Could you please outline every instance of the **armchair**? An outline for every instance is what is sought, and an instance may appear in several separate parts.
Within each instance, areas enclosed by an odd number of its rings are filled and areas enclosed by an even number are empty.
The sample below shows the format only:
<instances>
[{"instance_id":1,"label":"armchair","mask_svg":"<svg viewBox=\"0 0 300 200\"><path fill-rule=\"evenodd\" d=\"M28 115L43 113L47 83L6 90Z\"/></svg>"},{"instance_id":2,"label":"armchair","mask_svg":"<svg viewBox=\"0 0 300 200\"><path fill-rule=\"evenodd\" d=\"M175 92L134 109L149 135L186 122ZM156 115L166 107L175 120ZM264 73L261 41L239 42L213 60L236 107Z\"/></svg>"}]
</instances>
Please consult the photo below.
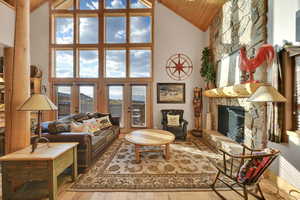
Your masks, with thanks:
<instances>
[{"instance_id":1,"label":"armchair","mask_svg":"<svg viewBox=\"0 0 300 200\"><path fill-rule=\"evenodd\" d=\"M187 131L187 127L188 123L187 121L183 119L183 116L184 110L168 109L166 110L161 110L162 114L162 122L163 130L165 130L169 131L175 135L176 139L186 139ZM168 113L170 115L179 115L179 122L180 126L168 126L168 122L167 117Z\"/></svg>"},{"instance_id":2,"label":"armchair","mask_svg":"<svg viewBox=\"0 0 300 200\"><path fill-rule=\"evenodd\" d=\"M218 196L219 196L223 199L225 199L215 188L216 181L220 181L243 198L243 199L247 200L249 194L260 200L265 200L265 198L260 187L259 183L262 176L265 171L272 163L278 156L280 152L274 149L270 149L267 151L251 149L243 144L243 149L242 154L232 154L220 149L222 153L223 158L222 162L212 161L217 169L218 172L214 181L211 186ZM235 185L242 188L242 192L238 191L234 186ZM220 178L221 174L225 178ZM255 191L250 190L255 188Z\"/></svg>"}]
</instances>

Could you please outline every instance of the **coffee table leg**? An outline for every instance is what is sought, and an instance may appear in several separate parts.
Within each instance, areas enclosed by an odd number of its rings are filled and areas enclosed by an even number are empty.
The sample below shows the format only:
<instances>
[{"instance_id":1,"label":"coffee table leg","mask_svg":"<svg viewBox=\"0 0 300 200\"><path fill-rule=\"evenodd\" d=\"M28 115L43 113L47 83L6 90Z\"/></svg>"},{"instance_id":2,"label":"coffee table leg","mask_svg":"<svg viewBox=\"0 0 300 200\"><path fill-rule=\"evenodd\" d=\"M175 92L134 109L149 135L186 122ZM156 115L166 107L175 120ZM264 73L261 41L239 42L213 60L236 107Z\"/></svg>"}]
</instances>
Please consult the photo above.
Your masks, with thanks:
<instances>
[{"instance_id":1,"label":"coffee table leg","mask_svg":"<svg viewBox=\"0 0 300 200\"><path fill-rule=\"evenodd\" d=\"M139 145L135 145L135 152L136 162L139 163L141 162L140 153L140 146Z\"/></svg>"},{"instance_id":2,"label":"coffee table leg","mask_svg":"<svg viewBox=\"0 0 300 200\"><path fill-rule=\"evenodd\" d=\"M169 144L166 144L165 147L165 159L168 160L170 159L170 149Z\"/></svg>"}]
</instances>

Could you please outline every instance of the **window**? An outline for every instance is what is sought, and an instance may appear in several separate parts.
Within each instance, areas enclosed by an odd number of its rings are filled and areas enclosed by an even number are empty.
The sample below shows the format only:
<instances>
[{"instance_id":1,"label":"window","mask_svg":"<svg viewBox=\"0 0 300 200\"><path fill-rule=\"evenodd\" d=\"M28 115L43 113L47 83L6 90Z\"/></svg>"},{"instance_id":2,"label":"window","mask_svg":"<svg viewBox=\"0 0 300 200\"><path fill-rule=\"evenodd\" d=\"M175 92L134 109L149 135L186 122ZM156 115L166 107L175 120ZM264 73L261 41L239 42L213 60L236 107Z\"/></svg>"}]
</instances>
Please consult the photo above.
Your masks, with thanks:
<instances>
[{"instance_id":1,"label":"window","mask_svg":"<svg viewBox=\"0 0 300 200\"><path fill-rule=\"evenodd\" d=\"M49 78L52 88L53 100L55 100L59 108L59 118L71 113L84 112L110 112L115 116L121 116L121 122L125 128L132 127L144 127L148 124L146 120L151 118L151 116L146 117L147 110L146 101L151 102L151 92L147 92L153 81L152 72L153 38L152 34L153 18L152 14L153 10L152 1L146 0L62 0L57 1L50 1L51 6L50 15L50 31L51 35L50 48L51 73ZM144 98L143 102L136 101L138 91L144 91L145 93L140 92ZM130 113L131 108L134 108L134 113Z\"/></svg>"},{"instance_id":2,"label":"window","mask_svg":"<svg viewBox=\"0 0 300 200\"><path fill-rule=\"evenodd\" d=\"M99 7L99 1L97 0L80 0L79 2L79 6L80 10L97 10Z\"/></svg>"},{"instance_id":3,"label":"window","mask_svg":"<svg viewBox=\"0 0 300 200\"><path fill-rule=\"evenodd\" d=\"M109 86L108 87L108 97L109 101L108 106L109 113L111 113L112 117L119 117L120 119L120 124L122 128L124 124L123 119L124 121L124 115L123 117L124 111L123 113L124 107L124 99L123 90L124 86L118 85L111 85Z\"/></svg>"},{"instance_id":4,"label":"window","mask_svg":"<svg viewBox=\"0 0 300 200\"><path fill-rule=\"evenodd\" d=\"M58 16L56 17L55 18L55 40L57 44L71 44L75 41L73 41L74 33L73 26L74 28L73 19L72 17L62 17Z\"/></svg>"},{"instance_id":5,"label":"window","mask_svg":"<svg viewBox=\"0 0 300 200\"><path fill-rule=\"evenodd\" d=\"M130 50L130 77L139 77L137 78L146 77L151 77L151 50Z\"/></svg>"},{"instance_id":6,"label":"window","mask_svg":"<svg viewBox=\"0 0 300 200\"><path fill-rule=\"evenodd\" d=\"M146 127L146 109L147 87L145 86L136 86L136 85L131 87L132 91L131 92L131 103L132 101L131 108L131 113L132 111L131 118L131 126L134 127Z\"/></svg>"},{"instance_id":7,"label":"window","mask_svg":"<svg viewBox=\"0 0 300 200\"><path fill-rule=\"evenodd\" d=\"M126 17L122 16L106 16L105 19L105 31L106 29L105 38L106 38L105 41L107 43L125 43L126 41Z\"/></svg>"},{"instance_id":8,"label":"window","mask_svg":"<svg viewBox=\"0 0 300 200\"><path fill-rule=\"evenodd\" d=\"M72 103L71 98L72 100L71 91L71 86L57 86L56 89L56 99L58 110L58 117L59 119L70 114L71 114L71 105Z\"/></svg>"},{"instance_id":9,"label":"window","mask_svg":"<svg viewBox=\"0 0 300 200\"><path fill-rule=\"evenodd\" d=\"M94 86L79 86L79 112L82 113L90 112L94 112Z\"/></svg>"},{"instance_id":10,"label":"window","mask_svg":"<svg viewBox=\"0 0 300 200\"><path fill-rule=\"evenodd\" d=\"M97 78L99 73L98 71L99 67L99 59L98 50L89 50L83 49L85 50L79 50L79 77L82 78Z\"/></svg>"},{"instance_id":11,"label":"window","mask_svg":"<svg viewBox=\"0 0 300 200\"><path fill-rule=\"evenodd\" d=\"M106 64L105 62L106 70L106 77L109 78L119 78L126 77L126 50L106 50L105 56Z\"/></svg>"},{"instance_id":12,"label":"window","mask_svg":"<svg viewBox=\"0 0 300 200\"><path fill-rule=\"evenodd\" d=\"M108 9L125 9L127 6L127 1L125 0L105 0L105 8Z\"/></svg>"},{"instance_id":13,"label":"window","mask_svg":"<svg viewBox=\"0 0 300 200\"><path fill-rule=\"evenodd\" d=\"M130 7L133 8L151 8L152 5L150 4L152 3L146 0L130 0Z\"/></svg>"},{"instance_id":14,"label":"window","mask_svg":"<svg viewBox=\"0 0 300 200\"><path fill-rule=\"evenodd\" d=\"M69 78L73 77L74 59L73 54L73 50L56 50L55 53L55 69L56 69L55 73L55 77L62 78Z\"/></svg>"},{"instance_id":15,"label":"window","mask_svg":"<svg viewBox=\"0 0 300 200\"><path fill-rule=\"evenodd\" d=\"M98 42L98 18L96 17L79 17L79 43L82 44L97 44Z\"/></svg>"},{"instance_id":16,"label":"window","mask_svg":"<svg viewBox=\"0 0 300 200\"><path fill-rule=\"evenodd\" d=\"M151 17L149 16L131 16L130 19L130 42L133 43L150 43L151 41Z\"/></svg>"}]
</instances>

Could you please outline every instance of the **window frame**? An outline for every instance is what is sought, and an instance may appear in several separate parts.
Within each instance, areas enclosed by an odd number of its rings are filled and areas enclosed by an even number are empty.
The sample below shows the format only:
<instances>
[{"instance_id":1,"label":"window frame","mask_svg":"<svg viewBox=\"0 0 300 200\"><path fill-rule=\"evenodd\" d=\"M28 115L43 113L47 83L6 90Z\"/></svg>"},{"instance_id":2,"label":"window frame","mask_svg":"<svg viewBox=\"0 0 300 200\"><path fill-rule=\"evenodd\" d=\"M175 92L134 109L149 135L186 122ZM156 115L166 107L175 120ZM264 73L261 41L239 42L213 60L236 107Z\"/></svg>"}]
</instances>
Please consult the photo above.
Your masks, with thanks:
<instances>
[{"instance_id":1,"label":"window frame","mask_svg":"<svg viewBox=\"0 0 300 200\"><path fill-rule=\"evenodd\" d=\"M50 89L50 95L52 100L55 101L55 89L56 85L72 85L83 84L95 85L95 111L104 112L108 110L107 105L108 101L107 96L107 85L118 84L123 84L127 85L134 84L144 84L149 85L150 94L149 98L151 99L148 103L152 104L152 85L154 72L153 68L154 46L154 10L155 2L153 2L151 8L130 8L130 0L127 0L127 5L126 9L104 9L105 0L99 0L99 8L95 10L80 10L79 0L73 0L73 9L70 10L66 9L53 9L53 2L50 2L49 11L49 61L49 77L48 77ZM122 78L113 78L105 77L105 50L108 49L119 49L117 48L126 49L126 77ZM130 49L151 49L151 64L150 77L138 77L130 78L130 55L129 53ZM130 16L135 16L146 15L145 14L151 17L151 43L129 43L130 33ZM118 16L118 15L126 17L126 43L105 43L105 36L106 32L105 27L105 16ZM79 16L98 16L98 44L79 44ZM74 76L71 78L61 78L55 77L55 49L72 49L74 54L73 71ZM80 59L79 51L82 49L98 49L98 78L80 78ZM73 16L73 44L56 44L55 31L55 16ZM151 126L153 126L152 117L153 114L151 109L147 118L150 119ZM49 119L55 119L55 114L52 114Z\"/></svg>"}]
</instances>

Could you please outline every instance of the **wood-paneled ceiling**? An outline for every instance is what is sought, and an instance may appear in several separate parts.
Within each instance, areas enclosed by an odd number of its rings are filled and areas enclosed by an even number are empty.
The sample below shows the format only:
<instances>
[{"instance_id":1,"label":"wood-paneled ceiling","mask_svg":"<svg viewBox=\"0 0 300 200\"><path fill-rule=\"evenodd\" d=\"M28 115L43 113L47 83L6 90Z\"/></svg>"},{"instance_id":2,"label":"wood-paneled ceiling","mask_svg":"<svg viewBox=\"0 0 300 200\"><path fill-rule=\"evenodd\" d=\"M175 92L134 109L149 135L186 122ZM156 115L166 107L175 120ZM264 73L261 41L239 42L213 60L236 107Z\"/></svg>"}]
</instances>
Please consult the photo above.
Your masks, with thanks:
<instances>
[{"instance_id":1,"label":"wood-paneled ceiling","mask_svg":"<svg viewBox=\"0 0 300 200\"><path fill-rule=\"evenodd\" d=\"M221 8L222 6L227 0L159 0L157 1L161 3L180 16L187 20L194 25L203 31L206 31L214 18ZM30 0L31 2L31 11L33 11L44 3L51 0ZM14 5L15 0L4 0L7 2L12 5ZM148 1L150 2L155 0L142 0L144 1ZM60 0L55 0L58 1L62 1Z\"/></svg>"},{"instance_id":2,"label":"wood-paneled ceiling","mask_svg":"<svg viewBox=\"0 0 300 200\"><path fill-rule=\"evenodd\" d=\"M180 16L184 18L203 31L206 31L211 23L213 19L222 7L223 5L227 0L157 0L161 3L176 13Z\"/></svg>"}]
</instances>

